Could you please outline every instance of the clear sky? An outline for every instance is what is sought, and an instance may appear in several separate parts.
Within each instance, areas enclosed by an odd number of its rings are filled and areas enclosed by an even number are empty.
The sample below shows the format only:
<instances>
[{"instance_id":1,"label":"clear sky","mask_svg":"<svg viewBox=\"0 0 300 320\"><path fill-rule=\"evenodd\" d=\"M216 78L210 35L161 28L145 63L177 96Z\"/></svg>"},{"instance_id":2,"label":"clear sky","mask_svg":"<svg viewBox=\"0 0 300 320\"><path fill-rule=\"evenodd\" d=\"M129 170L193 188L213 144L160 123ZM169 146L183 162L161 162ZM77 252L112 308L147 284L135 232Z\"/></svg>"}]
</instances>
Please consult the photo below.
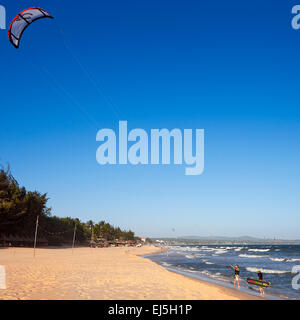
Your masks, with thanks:
<instances>
[{"instance_id":1,"label":"clear sky","mask_svg":"<svg viewBox=\"0 0 300 320\"><path fill-rule=\"evenodd\" d=\"M300 32L291 28L291 8L298 2L283 0L223 1L125 0L71 2L66 0L14 1L0 0L0 4L6 7L8 23L19 11L32 6L39 6L50 12L56 20L38 20L25 31L18 51L7 40L7 30L0 30L0 91L1 95L0 160L3 164L10 164L13 174L21 184L32 190L48 193L53 214L97 221L103 219L144 236L222 235L229 236L251 235L263 237L300 238L300 190L299 186L300 170L300 119L299 76ZM119 120L127 120L129 128L205 129L205 172L199 176L184 176L184 166L100 166L96 161L96 134L99 129L110 128L117 130Z\"/></svg>"}]
</instances>

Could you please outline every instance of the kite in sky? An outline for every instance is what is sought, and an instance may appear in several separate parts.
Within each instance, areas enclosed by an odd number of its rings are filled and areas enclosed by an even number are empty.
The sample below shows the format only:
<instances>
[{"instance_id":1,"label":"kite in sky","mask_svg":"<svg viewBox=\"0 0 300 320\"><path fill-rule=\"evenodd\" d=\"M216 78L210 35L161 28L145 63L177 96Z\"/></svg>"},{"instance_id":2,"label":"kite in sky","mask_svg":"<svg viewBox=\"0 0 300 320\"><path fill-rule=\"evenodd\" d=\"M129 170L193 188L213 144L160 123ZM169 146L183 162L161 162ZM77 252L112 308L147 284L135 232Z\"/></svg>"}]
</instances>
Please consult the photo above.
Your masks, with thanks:
<instances>
[{"instance_id":1,"label":"kite in sky","mask_svg":"<svg viewBox=\"0 0 300 320\"><path fill-rule=\"evenodd\" d=\"M23 33L30 24L35 21L40 19L47 18L53 18L49 13L42 9L37 7L33 7L35 8L30 8L23 11L16 16L12 22L9 28L8 34L9 40L14 46L15 48L19 48L19 44Z\"/></svg>"}]
</instances>

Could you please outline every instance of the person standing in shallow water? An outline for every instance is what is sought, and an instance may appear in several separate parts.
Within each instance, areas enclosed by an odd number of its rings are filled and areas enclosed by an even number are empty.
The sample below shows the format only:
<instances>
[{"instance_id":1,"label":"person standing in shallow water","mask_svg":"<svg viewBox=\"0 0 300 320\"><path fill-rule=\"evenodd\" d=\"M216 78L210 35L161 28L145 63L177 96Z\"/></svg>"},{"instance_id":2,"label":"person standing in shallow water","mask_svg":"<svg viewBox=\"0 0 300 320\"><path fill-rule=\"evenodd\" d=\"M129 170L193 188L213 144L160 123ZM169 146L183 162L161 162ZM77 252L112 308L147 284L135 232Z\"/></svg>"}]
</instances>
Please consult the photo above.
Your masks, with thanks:
<instances>
[{"instance_id":1,"label":"person standing in shallow water","mask_svg":"<svg viewBox=\"0 0 300 320\"><path fill-rule=\"evenodd\" d=\"M240 273L240 269L239 265L233 266L231 264L231 266L234 270L234 280L233 287L235 287L236 283L239 290L240 288L239 281Z\"/></svg>"},{"instance_id":2,"label":"person standing in shallow water","mask_svg":"<svg viewBox=\"0 0 300 320\"><path fill-rule=\"evenodd\" d=\"M261 271L262 270L258 270L257 276L258 274L258 279L261 281L263 281L263 275ZM261 296L264 296L264 290L262 286L259 286L259 288Z\"/></svg>"}]
</instances>

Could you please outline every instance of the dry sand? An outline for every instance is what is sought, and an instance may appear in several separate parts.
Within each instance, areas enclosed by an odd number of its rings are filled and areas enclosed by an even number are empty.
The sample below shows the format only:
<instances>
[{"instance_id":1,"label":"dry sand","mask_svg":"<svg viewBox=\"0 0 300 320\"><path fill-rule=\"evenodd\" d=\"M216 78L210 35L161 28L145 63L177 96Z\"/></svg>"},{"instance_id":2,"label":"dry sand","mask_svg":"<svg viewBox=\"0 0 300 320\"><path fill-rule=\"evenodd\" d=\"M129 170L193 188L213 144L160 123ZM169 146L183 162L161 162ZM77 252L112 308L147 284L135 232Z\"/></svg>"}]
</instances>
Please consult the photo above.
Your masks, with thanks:
<instances>
[{"instance_id":1,"label":"dry sand","mask_svg":"<svg viewBox=\"0 0 300 320\"><path fill-rule=\"evenodd\" d=\"M20 248L0 249L0 264L6 267L6 290L0 290L0 299L48 299L52 300L95 299L107 300L112 299L149 299L154 300L171 299L211 299L252 299L256 297L216 285L192 279L166 270L162 267L147 259L139 256L157 252L157 248L148 246L139 248L76 248L72 254L72 249L58 248L36 249L36 259L33 258L33 249L27 248Z\"/></svg>"}]
</instances>

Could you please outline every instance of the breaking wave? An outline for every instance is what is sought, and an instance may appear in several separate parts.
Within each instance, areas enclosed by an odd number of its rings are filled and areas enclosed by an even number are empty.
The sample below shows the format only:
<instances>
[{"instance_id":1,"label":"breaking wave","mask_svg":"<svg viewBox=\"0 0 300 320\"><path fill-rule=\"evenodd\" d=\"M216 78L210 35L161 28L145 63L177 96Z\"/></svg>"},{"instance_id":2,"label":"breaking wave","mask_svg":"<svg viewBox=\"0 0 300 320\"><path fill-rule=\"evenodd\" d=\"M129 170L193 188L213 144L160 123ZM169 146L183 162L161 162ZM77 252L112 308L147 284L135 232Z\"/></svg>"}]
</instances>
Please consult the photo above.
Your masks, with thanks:
<instances>
[{"instance_id":1,"label":"breaking wave","mask_svg":"<svg viewBox=\"0 0 300 320\"><path fill-rule=\"evenodd\" d=\"M239 257L250 258L265 258L265 256L257 255L252 255L244 254L240 254Z\"/></svg>"},{"instance_id":2,"label":"breaking wave","mask_svg":"<svg viewBox=\"0 0 300 320\"><path fill-rule=\"evenodd\" d=\"M288 261L286 262L299 262L300 260L299 258L291 258L286 260Z\"/></svg>"},{"instance_id":3,"label":"breaking wave","mask_svg":"<svg viewBox=\"0 0 300 320\"><path fill-rule=\"evenodd\" d=\"M275 262L299 262L300 260L299 258L271 258L269 259Z\"/></svg>"},{"instance_id":4,"label":"breaking wave","mask_svg":"<svg viewBox=\"0 0 300 320\"><path fill-rule=\"evenodd\" d=\"M269 249L250 249L247 251L256 252L267 252L271 250Z\"/></svg>"},{"instance_id":5,"label":"breaking wave","mask_svg":"<svg viewBox=\"0 0 300 320\"><path fill-rule=\"evenodd\" d=\"M271 261L280 262L286 261L288 259L284 258L270 258Z\"/></svg>"},{"instance_id":6,"label":"breaking wave","mask_svg":"<svg viewBox=\"0 0 300 320\"><path fill-rule=\"evenodd\" d=\"M272 274L279 274L290 273L290 271L279 270L263 269L259 269L263 272L261 273ZM258 269L259 268L251 267L247 267L246 270L250 272L257 273Z\"/></svg>"}]
</instances>

